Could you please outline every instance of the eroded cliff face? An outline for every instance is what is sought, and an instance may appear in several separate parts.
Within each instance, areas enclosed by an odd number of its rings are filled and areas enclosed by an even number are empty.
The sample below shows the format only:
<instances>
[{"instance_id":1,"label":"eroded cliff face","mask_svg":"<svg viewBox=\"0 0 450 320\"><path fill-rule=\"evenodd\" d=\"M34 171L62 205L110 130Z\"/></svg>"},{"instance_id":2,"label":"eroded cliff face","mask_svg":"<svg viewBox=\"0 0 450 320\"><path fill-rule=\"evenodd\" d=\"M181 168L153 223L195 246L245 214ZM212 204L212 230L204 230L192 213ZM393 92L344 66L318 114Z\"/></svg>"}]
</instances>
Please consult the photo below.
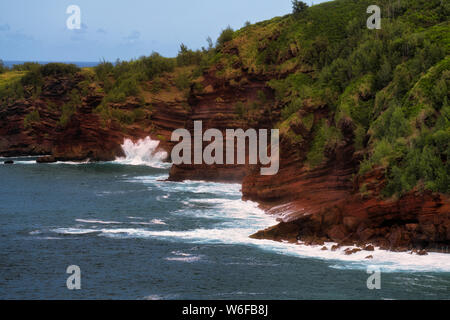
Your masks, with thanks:
<instances>
[{"instance_id":1,"label":"eroded cliff face","mask_svg":"<svg viewBox=\"0 0 450 320\"><path fill-rule=\"evenodd\" d=\"M245 198L260 201L270 214L280 216L278 225L251 236L260 239L272 239L278 241L301 242L320 245L328 241L336 242L341 245L362 245L370 243L385 249L402 251L425 248L429 250L444 251L448 250L450 235L450 204L448 196L428 191L412 191L398 199L383 199L379 193L385 182L384 170L378 167L360 179L354 179L355 168L350 166L351 162L340 162L333 160L320 169L310 170L300 167L294 162L288 160L283 162L282 169L277 176L270 179L250 175L245 178L243 184L243 193ZM360 189L363 184L366 192L361 193Z\"/></svg>"},{"instance_id":2,"label":"eroded cliff face","mask_svg":"<svg viewBox=\"0 0 450 320\"><path fill-rule=\"evenodd\" d=\"M271 120L271 115L264 109L273 103L273 93L265 84L268 79L260 78L247 79L249 75L245 74L234 79L234 83L242 83L244 78L244 84L233 86L227 81L223 81L215 77L216 70L212 69L202 78L201 85L204 90L198 92L192 87L189 95L190 115L185 127L194 137L194 121L202 121L203 132L209 129L217 129L221 131L224 139L227 139L225 129L240 129L247 130L248 128L265 129L273 128L275 118ZM173 166L170 172L170 180L179 181L193 179L229 182L242 182L250 168L245 165L204 165L189 165L183 164ZM237 106L240 104L244 105L258 102L259 109L250 118L238 113ZM259 101L258 95L264 95L264 101ZM203 148L207 146L210 142L203 142ZM235 142L235 156L237 153L237 146ZM224 148L224 155L227 153ZM192 163L194 163L192 155Z\"/></svg>"},{"instance_id":3,"label":"eroded cliff face","mask_svg":"<svg viewBox=\"0 0 450 320\"><path fill-rule=\"evenodd\" d=\"M376 168L360 178L356 175L362 155L354 150L354 137L352 123L340 122L342 140L325 150L325 162L311 169L305 161L312 137L311 125L306 126L301 121L281 130L280 143L280 168L278 174L271 176L260 176L259 166L239 165L174 165L170 172L170 180L198 180L242 182L243 199L257 201L271 214L277 214L281 224L259 232L252 237L295 242L299 240L313 244L333 241L343 244L361 244L372 243L391 250L405 250L414 248L441 249L450 245L450 202L446 195L416 190L396 199L383 200L380 193L386 182L383 168ZM94 110L104 98L95 84L91 84L81 103L65 125L60 124L61 106L69 100L69 93L83 81L82 75L75 78L46 78L40 97L29 97L12 103L0 110L0 155L6 156L51 154L56 160L112 160L123 153L121 145L126 137L135 140L148 136L161 141L161 147L170 153L175 143L170 141L172 132L179 128L187 128L192 134L194 121L202 120L204 131L210 128L220 129L225 135L225 129L274 128L279 121L281 108L274 97L273 90L266 85L272 74L253 74L242 68L239 76L226 80L216 76L217 70L212 68L199 79L203 90L197 90L193 84L188 95L184 95L171 86L158 93L152 93L144 88L144 99L130 98L113 106L121 110L144 109L144 115L131 124L125 125L111 119L106 120ZM307 101L297 115L300 119L312 114L312 122L331 121L327 105L309 105ZM25 127L24 118L33 110L39 110L40 120ZM248 106L253 104L254 108L244 114L236 107L240 105ZM294 132L304 137L300 142L292 138L288 132Z\"/></svg>"},{"instance_id":4,"label":"eroded cliff face","mask_svg":"<svg viewBox=\"0 0 450 320\"><path fill-rule=\"evenodd\" d=\"M450 243L450 204L448 196L427 191L413 190L400 198L390 199L383 199L381 192L386 184L384 168L376 168L359 178L357 174L362 155L354 150L354 131L351 123L344 121L339 125L343 135L342 141L324 151L327 159L319 167L311 168L305 164L306 154L310 146L312 136L311 127L307 128L300 123L291 126L289 130L299 133L305 138L301 141L294 141L282 131L280 143L280 171L274 176L261 176L258 166L221 166L189 165L173 166L170 179L174 180L195 179L219 181L242 181L243 198L259 202L268 213L277 215L280 221L279 225L257 233L252 237L261 239L286 240L292 242L302 241L311 244L321 244L326 241L333 241L343 245L363 245L369 243L391 250L427 249L440 251L447 250ZM252 76L244 75L251 80L245 86L237 88L225 83L215 84L212 74L205 82L205 86L213 89L207 93L193 96L190 102L192 112L187 128L192 129L192 120L203 120L204 129L217 128L224 132L225 128L270 128L279 118L279 110L269 89L260 78L252 79ZM271 104L271 112L262 111L253 119L236 120L238 116L233 106L240 101L245 103L256 99L257 92L262 90L269 97L267 103ZM306 105L298 114L299 118L312 113L315 123L329 118L327 106L310 108ZM239 82L241 78L234 81Z\"/></svg>"},{"instance_id":5,"label":"eroded cliff face","mask_svg":"<svg viewBox=\"0 0 450 320\"><path fill-rule=\"evenodd\" d=\"M51 155L53 160L70 161L90 160L95 161L109 161L124 155L121 146L125 138L136 140L150 136L161 139L160 148L169 150L173 145L170 141L171 132L177 128L184 127L188 117L188 112L183 105L187 100L174 95L161 100L149 93L144 100L133 97L129 97L124 103L115 103L114 108L123 111L132 111L138 108L144 111L142 116L131 124L124 124L112 119L105 119L100 113L95 110L100 104L104 96L98 84L92 83L88 88L86 94L82 96L81 102L70 115L65 123L61 122L63 108L69 101L72 90L79 89L80 83L86 80L82 75L78 74L75 78L57 77L45 77L41 93L37 96L30 93L25 95L24 99L17 100L0 109L0 156ZM25 118L32 112L39 112L39 120L25 124Z\"/></svg>"}]
</instances>

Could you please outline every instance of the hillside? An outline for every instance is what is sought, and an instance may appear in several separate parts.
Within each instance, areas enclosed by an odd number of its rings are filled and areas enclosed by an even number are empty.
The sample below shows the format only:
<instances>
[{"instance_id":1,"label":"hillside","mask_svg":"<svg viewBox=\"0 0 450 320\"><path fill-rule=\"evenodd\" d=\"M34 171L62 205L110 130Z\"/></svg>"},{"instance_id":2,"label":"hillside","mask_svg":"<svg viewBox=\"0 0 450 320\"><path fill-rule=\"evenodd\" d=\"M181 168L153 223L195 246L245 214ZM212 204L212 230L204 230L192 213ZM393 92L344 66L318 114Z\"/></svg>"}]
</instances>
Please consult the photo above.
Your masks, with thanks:
<instances>
[{"instance_id":1,"label":"hillside","mask_svg":"<svg viewBox=\"0 0 450 320\"><path fill-rule=\"evenodd\" d=\"M204 128L279 128L281 136L281 168L275 177L263 177L252 166L174 166L171 170L171 180L195 179L227 181L242 181L244 198L258 201L271 212L284 215L280 225L258 233L253 237L316 243L331 240L341 243L373 243L389 249L425 248L439 250L450 245L450 166L448 160L450 152L450 55L449 2L437 0L377 1L382 10L382 30L368 30L366 9L372 1L337 0L311 7L302 12L248 25L237 31L225 29L215 44L194 52L182 45L177 58L164 58L155 53L131 62L103 63L95 68L79 69L72 65L51 64L44 66L26 64L0 73L0 156L51 154L57 160L111 160L122 153L120 145L125 137L136 139L148 136L162 141L162 147L169 151L173 145L169 140L171 132L178 128L193 129L193 120L203 120Z\"/></svg>"}]
</instances>

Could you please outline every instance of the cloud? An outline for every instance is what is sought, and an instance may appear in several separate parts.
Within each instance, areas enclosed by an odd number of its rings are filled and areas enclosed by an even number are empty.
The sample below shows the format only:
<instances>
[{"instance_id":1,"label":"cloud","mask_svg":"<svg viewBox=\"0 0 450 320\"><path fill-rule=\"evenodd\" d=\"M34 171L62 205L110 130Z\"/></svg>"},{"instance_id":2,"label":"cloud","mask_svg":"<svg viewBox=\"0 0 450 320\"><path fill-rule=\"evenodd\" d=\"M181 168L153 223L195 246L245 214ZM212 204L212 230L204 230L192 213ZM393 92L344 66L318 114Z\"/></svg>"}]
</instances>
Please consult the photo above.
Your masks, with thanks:
<instances>
[{"instance_id":1,"label":"cloud","mask_svg":"<svg viewBox=\"0 0 450 320\"><path fill-rule=\"evenodd\" d=\"M80 29L75 29L71 30L67 29L70 33L71 31L70 40L73 41L81 41L85 39L85 35L87 34L88 26L87 24L81 22Z\"/></svg>"},{"instance_id":2,"label":"cloud","mask_svg":"<svg viewBox=\"0 0 450 320\"><path fill-rule=\"evenodd\" d=\"M73 29L74 32L78 34L83 34L87 33L88 27L85 23L81 23L80 28L81 29Z\"/></svg>"},{"instance_id":3,"label":"cloud","mask_svg":"<svg viewBox=\"0 0 450 320\"><path fill-rule=\"evenodd\" d=\"M133 30L129 35L124 38L127 42L131 43L135 43L139 39L141 35L139 31L135 30Z\"/></svg>"},{"instance_id":4,"label":"cloud","mask_svg":"<svg viewBox=\"0 0 450 320\"><path fill-rule=\"evenodd\" d=\"M28 35L19 31L20 32L11 32L6 34L6 38L11 40L22 41L29 41L34 40L34 37L30 35Z\"/></svg>"},{"instance_id":5,"label":"cloud","mask_svg":"<svg viewBox=\"0 0 450 320\"><path fill-rule=\"evenodd\" d=\"M10 28L9 24L2 24L4 25L0 25L0 31L10 31L11 28Z\"/></svg>"}]
</instances>

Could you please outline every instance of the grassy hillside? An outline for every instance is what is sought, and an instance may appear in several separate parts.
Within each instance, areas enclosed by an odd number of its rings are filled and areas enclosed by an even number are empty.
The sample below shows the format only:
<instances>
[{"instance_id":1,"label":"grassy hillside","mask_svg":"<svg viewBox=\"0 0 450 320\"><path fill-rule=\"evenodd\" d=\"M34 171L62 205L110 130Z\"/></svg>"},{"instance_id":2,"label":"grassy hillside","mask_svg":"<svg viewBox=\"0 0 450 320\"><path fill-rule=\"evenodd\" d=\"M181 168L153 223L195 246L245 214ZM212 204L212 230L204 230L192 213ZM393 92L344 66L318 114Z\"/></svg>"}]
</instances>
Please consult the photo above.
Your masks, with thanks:
<instances>
[{"instance_id":1,"label":"grassy hillside","mask_svg":"<svg viewBox=\"0 0 450 320\"><path fill-rule=\"evenodd\" d=\"M315 137L310 146L306 161L312 168L326 161L324 151L342 140L341 126L350 122L354 130L354 148L365 155L360 167L360 175L377 166L386 167L389 182L383 193L387 196L403 193L417 187L448 193L450 189L450 167L448 162L450 151L450 109L449 105L450 71L450 32L449 23L450 3L443 1L408 0L396 1L379 1L378 5L382 8L382 30L370 30L366 29L366 8L373 2L363 1L338 0L309 8L303 13L277 18L246 27L234 33L233 39L218 56L220 63L225 67L217 74L228 79L235 78L240 70L232 67L240 63L253 74L274 74L273 79L267 84L275 90L277 100L283 107L281 128L289 128L289 124L306 120L299 119L299 110L305 109L307 115L315 108L327 107L330 112L327 120L314 123ZM298 141L303 139L291 131L282 131L292 139Z\"/></svg>"},{"instance_id":2,"label":"grassy hillside","mask_svg":"<svg viewBox=\"0 0 450 320\"><path fill-rule=\"evenodd\" d=\"M414 188L425 189L446 193L450 193L450 108L449 104L450 72L450 28L449 24L450 4L447 0L381 0L376 3L382 8L382 30L368 30L366 8L374 2L367 0L336 0L311 7L299 13L247 25L239 30L225 29L215 45L211 40L203 50L192 51L182 45L176 58L164 58L156 53L131 62L103 63L96 68L79 70L75 67L56 64L41 67L33 64L18 66L11 71L0 70L0 108L17 99L38 96L43 77L56 76L72 77L80 73L84 80L73 93L67 110L62 110L61 121L65 122L90 83L105 97L96 111L105 118L111 118L131 124L140 115L115 109L115 105L133 97L146 101L146 95L174 87L177 94L187 95L204 91L201 82L204 73L209 72L226 85L238 88L255 79L266 81L266 86L272 89L275 101L270 119L277 119L275 125L280 128L284 138L303 143L306 138L290 129L300 122L314 137L308 144L305 165L314 168L327 162L326 151L340 144L344 138L343 127L352 129L354 150L363 156L358 173L362 175L376 166L385 167L388 183L383 192L385 196L400 195ZM245 104L235 106L238 114L248 114L252 112ZM314 115L317 110L326 110L327 117L315 122Z\"/></svg>"}]
</instances>

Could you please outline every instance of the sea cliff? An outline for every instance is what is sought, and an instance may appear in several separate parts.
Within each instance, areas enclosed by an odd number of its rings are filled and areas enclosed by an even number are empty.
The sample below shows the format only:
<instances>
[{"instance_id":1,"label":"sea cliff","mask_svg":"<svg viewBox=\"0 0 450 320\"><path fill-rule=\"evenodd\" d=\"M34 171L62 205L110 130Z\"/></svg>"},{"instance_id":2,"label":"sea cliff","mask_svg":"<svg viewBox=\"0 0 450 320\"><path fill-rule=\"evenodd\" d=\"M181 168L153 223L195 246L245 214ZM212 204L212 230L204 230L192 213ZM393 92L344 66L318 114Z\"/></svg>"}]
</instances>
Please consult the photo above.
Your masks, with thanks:
<instances>
[{"instance_id":1,"label":"sea cliff","mask_svg":"<svg viewBox=\"0 0 450 320\"><path fill-rule=\"evenodd\" d=\"M275 176L261 176L258 165L173 165L168 180L199 180L241 182L244 199L256 201L271 214L279 216L280 223L251 237L315 244L331 241L341 244L376 245L389 250L446 250L450 244L450 204L448 191L449 83L448 7L434 0L426 12L434 12L426 22L416 22L414 12L421 9L417 1L390 6L391 18L383 30L366 30L364 23L365 2L336 1L309 8L306 13L287 16L247 26L237 32L226 30L216 47L197 51L182 49L175 61L156 56L132 62L74 70L42 70L35 66L29 70L18 71L16 79L5 87L0 110L0 156L51 155L40 161L73 160L108 161L124 155L121 146L125 139L137 140L149 136L160 141L160 148L170 153L174 145L170 138L174 129L185 128L192 131L194 121L202 121L204 129L280 129L280 170ZM8 90L19 87L21 94L11 94ZM422 25L415 29L409 26L413 21ZM156 70L156 62L163 66Z\"/></svg>"}]
</instances>

